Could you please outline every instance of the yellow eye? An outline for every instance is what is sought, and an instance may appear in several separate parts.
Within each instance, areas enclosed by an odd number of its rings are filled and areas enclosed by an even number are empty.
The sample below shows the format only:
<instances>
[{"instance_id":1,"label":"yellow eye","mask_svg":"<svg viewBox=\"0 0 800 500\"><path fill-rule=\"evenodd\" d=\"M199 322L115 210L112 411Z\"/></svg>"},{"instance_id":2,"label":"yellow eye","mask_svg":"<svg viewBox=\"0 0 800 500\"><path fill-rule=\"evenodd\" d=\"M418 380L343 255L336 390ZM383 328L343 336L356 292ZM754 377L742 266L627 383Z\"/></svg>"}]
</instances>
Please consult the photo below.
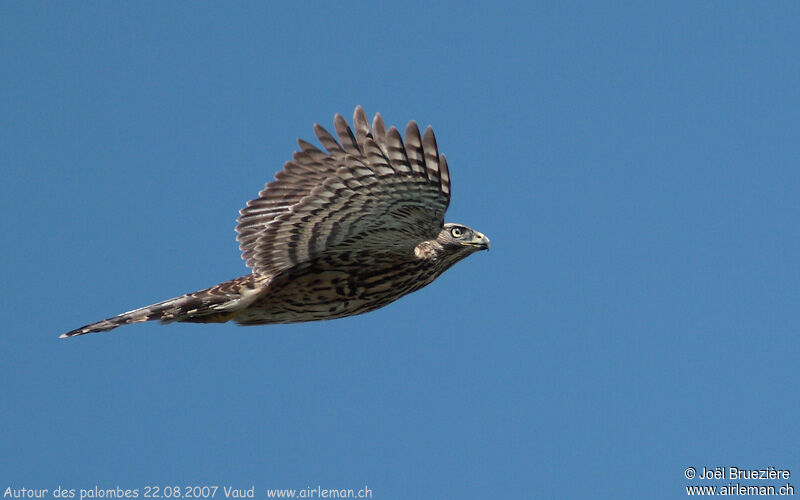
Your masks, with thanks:
<instances>
[{"instance_id":1,"label":"yellow eye","mask_svg":"<svg viewBox=\"0 0 800 500\"><path fill-rule=\"evenodd\" d=\"M456 227L451 229L451 234L454 238L458 238L462 236L463 234L463 230L460 228Z\"/></svg>"}]
</instances>

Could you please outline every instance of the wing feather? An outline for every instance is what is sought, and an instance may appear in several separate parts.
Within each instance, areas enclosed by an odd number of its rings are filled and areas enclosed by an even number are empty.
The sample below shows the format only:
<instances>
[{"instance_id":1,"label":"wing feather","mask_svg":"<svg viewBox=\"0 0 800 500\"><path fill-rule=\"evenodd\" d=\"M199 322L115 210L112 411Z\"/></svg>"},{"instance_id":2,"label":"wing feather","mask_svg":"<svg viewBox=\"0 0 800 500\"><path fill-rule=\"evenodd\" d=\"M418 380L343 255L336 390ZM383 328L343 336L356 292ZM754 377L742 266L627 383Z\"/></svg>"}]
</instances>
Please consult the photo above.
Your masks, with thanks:
<instances>
[{"instance_id":1,"label":"wing feather","mask_svg":"<svg viewBox=\"0 0 800 500\"><path fill-rule=\"evenodd\" d=\"M440 154L439 163L439 167L441 183L441 188L444 195L449 199L450 195L451 188L451 184L449 170L446 158L444 154Z\"/></svg>"},{"instance_id":2,"label":"wing feather","mask_svg":"<svg viewBox=\"0 0 800 500\"><path fill-rule=\"evenodd\" d=\"M422 147L422 143L418 126L416 122L412 121L408 125L405 131L405 153L412 170L415 174L427 177L427 171L424 164L424 152Z\"/></svg>"},{"instance_id":3,"label":"wing feather","mask_svg":"<svg viewBox=\"0 0 800 500\"><path fill-rule=\"evenodd\" d=\"M358 146L356 139L346 121L340 114L335 114L334 121L335 129L340 142L345 152L354 155L359 155L361 152Z\"/></svg>"},{"instance_id":4,"label":"wing feather","mask_svg":"<svg viewBox=\"0 0 800 500\"><path fill-rule=\"evenodd\" d=\"M324 128L318 124L314 124L314 129L319 141L331 156L337 156L340 154L344 154L344 151L334 137Z\"/></svg>"},{"instance_id":5,"label":"wing feather","mask_svg":"<svg viewBox=\"0 0 800 500\"><path fill-rule=\"evenodd\" d=\"M435 182L439 182L439 155L436 140L431 126L428 126L422 138L422 148L427 177Z\"/></svg>"},{"instance_id":6,"label":"wing feather","mask_svg":"<svg viewBox=\"0 0 800 500\"><path fill-rule=\"evenodd\" d=\"M364 144L368 138L372 138L372 134L366 114L361 106L357 106L354 113L353 121L356 134L356 140L361 151L364 151Z\"/></svg>"}]
</instances>

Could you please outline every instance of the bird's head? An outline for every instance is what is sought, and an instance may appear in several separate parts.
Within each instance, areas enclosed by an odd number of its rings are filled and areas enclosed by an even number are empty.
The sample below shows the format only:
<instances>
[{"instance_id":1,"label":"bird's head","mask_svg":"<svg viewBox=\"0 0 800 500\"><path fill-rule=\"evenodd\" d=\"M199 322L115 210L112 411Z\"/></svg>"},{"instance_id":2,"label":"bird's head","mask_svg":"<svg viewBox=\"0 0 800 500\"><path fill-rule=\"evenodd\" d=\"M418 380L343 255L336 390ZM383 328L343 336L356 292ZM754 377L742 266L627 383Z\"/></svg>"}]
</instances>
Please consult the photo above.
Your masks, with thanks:
<instances>
[{"instance_id":1,"label":"bird's head","mask_svg":"<svg viewBox=\"0 0 800 500\"><path fill-rule=\"evenodd\" d=\"M466 226L452 223L445 223L436 240L443 248L446 253L455 256L459 260L479 250L488 250L490 246L490 240L485 235Z\"/></svg>"},{"instance_id":2,"label":"bird's head","mask_svg":"<svg viewBox=\"0 0 800 500\"><path fill-rule=\"evenodd\" d=\"M463 225L451 223L445 223L435 240L423 241L415 247L414 252L417 258L424 259L435 262L440 273L447 269L459 261L480 250L488 250L490 245L489 238L481 233Z\"/></svg>"}]
</instances>

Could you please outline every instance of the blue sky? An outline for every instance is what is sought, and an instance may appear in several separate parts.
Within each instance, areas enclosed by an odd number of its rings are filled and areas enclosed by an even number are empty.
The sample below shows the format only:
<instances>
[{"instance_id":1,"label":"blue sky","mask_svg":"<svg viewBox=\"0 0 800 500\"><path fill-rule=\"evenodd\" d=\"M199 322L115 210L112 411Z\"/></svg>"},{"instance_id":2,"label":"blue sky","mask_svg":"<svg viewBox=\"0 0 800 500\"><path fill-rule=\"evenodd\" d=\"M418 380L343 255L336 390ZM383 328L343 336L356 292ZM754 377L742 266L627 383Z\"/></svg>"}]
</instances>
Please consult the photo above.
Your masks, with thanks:
<instances>
[{"instance_id":1,"label":"blue sky","mask_svg":"<svg viewBox=\"0 0 800 500\"><path fill-rule=\"evenodd\" d=\"M417 2L321 5L284 3L6 2L0 8L0 143L3 235L0 447L0 486L56 488L210 484L255 487L260 499L267 488L360 488L367 485L377 498L672 498L684 496L688 466L778 467L800 473L798 380L800 128L800 6L791 2L440 3ZM65 341L58 334L92 321L245 274L233 232L237 212L290 157L297 137L313 140L312 123L330 125L335 112L350 118L357 103L394 125L432 124L450 164L454 193L447 220L472 226L490 236L493 250L469 257L430 286L377 312L330 322L246 328L229 325L144 324Z\"/></svg>"}]
</instances>

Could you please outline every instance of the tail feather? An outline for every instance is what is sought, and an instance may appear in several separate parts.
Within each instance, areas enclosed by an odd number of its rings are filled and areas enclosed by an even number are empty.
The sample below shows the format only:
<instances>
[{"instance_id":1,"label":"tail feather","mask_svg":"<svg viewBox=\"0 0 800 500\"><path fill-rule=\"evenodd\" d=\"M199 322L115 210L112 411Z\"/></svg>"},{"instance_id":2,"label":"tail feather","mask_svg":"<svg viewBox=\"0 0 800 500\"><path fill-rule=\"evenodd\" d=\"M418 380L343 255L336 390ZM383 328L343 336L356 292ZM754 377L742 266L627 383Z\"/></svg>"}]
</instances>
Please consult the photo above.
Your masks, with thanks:
<instances>
[{"instance_id":1,"label":"tail feather","mask_svg":"<svg viewBox=\"0 0 800 500\"><path fill-rule=\"evenodd\" d=\"M202 290L170 299L130 311L98 322L92 323L62 334L59 338L66 338L88 333L108 331L123 325L154 320L165 322L225 322L253 301L258 292L252 286L252 280L250 276L245 276Z\"/></svg>"}]
</instances>

